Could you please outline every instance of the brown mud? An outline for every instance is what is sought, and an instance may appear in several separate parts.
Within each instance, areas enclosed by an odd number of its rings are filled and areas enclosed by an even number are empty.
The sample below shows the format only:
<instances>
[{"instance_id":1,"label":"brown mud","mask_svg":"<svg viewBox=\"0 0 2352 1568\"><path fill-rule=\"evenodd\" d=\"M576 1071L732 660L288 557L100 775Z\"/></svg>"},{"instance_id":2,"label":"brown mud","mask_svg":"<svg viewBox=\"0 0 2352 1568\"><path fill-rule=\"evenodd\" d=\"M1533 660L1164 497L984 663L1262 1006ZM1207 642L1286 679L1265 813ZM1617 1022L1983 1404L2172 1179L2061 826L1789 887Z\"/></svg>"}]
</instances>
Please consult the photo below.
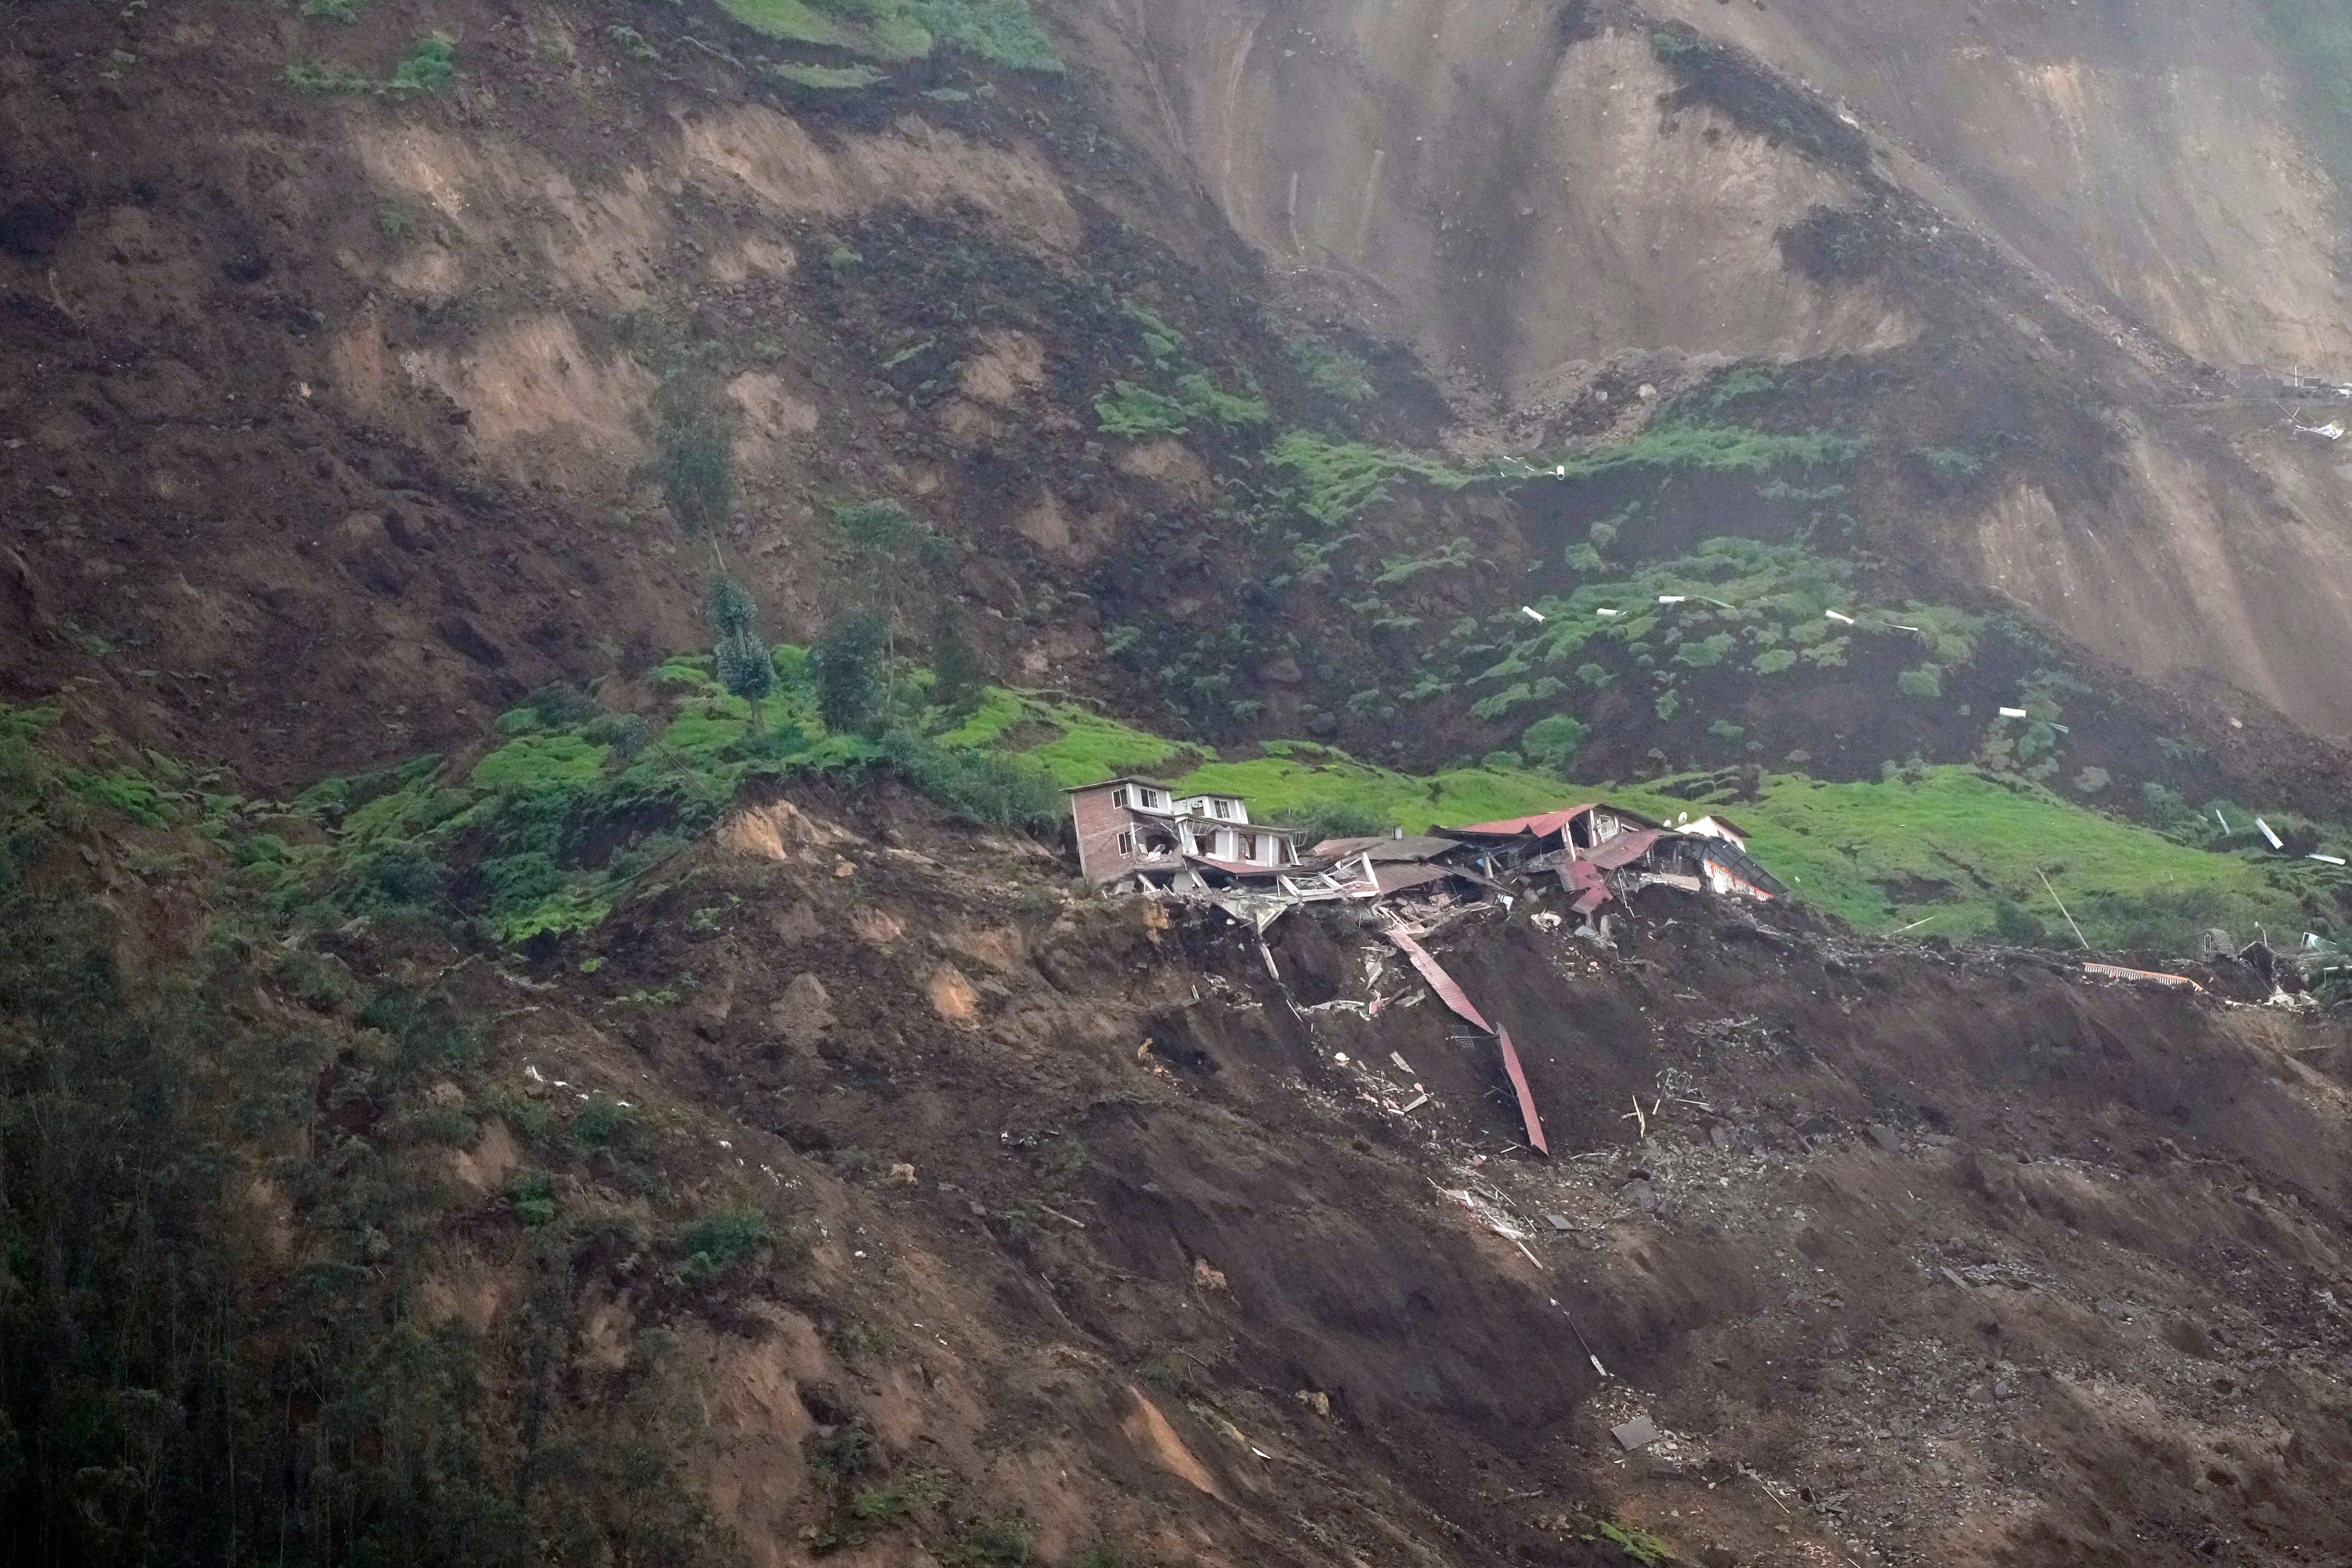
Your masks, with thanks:
<instances>
[{"instance_id":1,"label":"brown mud","mask_svg":"<svg viewBox=\"0 0 2352 1568\"><path fill-rule=\"evenodd\" d=\"M869 1422L897 1463L943 1462L1042 1521L1045 1540L1127 1539L1145 1559L1326 1563L1402 1552L1432 1562L1581 1562L1601 1518L1655 1531L1689 1562L2158 1563L2323 1561L2348 1547L2329 1502L2352 1464L2352 1414L2343 1392L2351 1046L2340 1028L2261 1005L2269 983L2236 961L2199 970L2203 995L2097 981L2046 954L1864 944L1794 917L1652 889L1613 921L1613 949L1545 928L1542 897L1440 934L1432 948L1518 1042L1557 1157L1526 1152L1494 1053L1389 960L1368 988L1370 934L1328 910L1292 916L1273 933L1280 985L1223 917L1133 900L1065 902L1044 862L937 825L919 803L816 795L765 807L677 890L623 912L594 983L567 980L501 1052L590 1088L673 1095L710 1121L707 1158L774 1169L814 1207L807 1275L716 1317L721 1377L794 1313L881 1324L900 1349L877 1365L796 1367L827 1406ZM696 982L676 1007L594 1020L606 998L688 972ZM1627 1454L1607 1430L1640 1413L1666 1436ZM721 1430L721 1455L758 1441L758 1422ZM616 1283L614 1312L655 1310ZM808 1516L780 1501L767 1529Z\"/></svg>"}]
</instances>

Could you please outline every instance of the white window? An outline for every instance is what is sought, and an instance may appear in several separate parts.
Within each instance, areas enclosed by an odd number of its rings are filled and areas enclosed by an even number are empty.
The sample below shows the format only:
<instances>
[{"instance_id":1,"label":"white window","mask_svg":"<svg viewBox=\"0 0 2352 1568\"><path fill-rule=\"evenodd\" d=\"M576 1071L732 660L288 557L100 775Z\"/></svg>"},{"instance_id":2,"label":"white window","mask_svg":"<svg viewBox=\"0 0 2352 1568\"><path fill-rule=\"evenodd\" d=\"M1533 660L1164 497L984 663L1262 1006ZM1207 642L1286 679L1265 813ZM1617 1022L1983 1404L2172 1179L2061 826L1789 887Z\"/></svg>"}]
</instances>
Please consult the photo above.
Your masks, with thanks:
<instances>
[{"instance_id":1,"label":"white window","mask_svg":"<svg viewBox=\"0 0 2352 1568\"><path fill-rule=\"evenodd\" d=\"M1144 803L1148 809L1165 809L1168 804L1168 798L1163 792L1146 790L1144 794Z\"/></svg>"},{"instance_id":2,"label":"white window","mask_svg":"<svg viewBox=\"0 0 2352 1568\"><path fill-rule=\"evenodd\" d=\"M1118 836L1117 842L1118 852L1123 855L1132 854L1135 847L1135 837L1132 831L1122 831Z\"/></svg>"},{"instance_id":3,"label":"white window","mask_svg":"<svg viewBox=\"0 0 2352 1568\"><path fill-rule=\"evenodd\" d=\"M1238 849L1238 858L1244 861L1254 862L1258 860L1258 840L1255 834L1242 833L1237 836Z\"/></svg>"},{"instance_id":4,"label":"white window","mask_svg":"<svg viewBox=\"0 0 2352 1568\"><path fill-rule=\"evenodd\" d=\"M1122 786L1113 789L1110 799L1111 802L1115 807L1127 808L1130 803L1129 791Z\"/></svg>"},{"instance_id":5,"label":"white window","mask_svg":"<svg viewBox=\"0 0 2352 1568\"><path fill-rule=\"evenodd\" d=\"M1233 815L1233 802L1219 798L1212 802L1214 816L1221 820L1231 820Z\"/></svg>"}]
</instances>

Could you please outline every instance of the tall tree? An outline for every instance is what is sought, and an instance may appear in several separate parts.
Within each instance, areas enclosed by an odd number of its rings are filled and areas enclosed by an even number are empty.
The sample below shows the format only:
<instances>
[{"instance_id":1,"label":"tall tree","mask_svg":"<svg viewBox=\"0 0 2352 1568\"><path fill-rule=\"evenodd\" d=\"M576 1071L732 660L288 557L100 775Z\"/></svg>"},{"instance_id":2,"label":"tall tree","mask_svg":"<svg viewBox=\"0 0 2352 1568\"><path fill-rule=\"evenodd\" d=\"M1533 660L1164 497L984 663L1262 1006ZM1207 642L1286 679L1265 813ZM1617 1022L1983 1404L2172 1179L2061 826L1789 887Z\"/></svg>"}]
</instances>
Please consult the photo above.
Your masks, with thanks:
<instances>
[{"instance_id":1,"label":"tall tree","mask_svg":"<svg viewBox=\"0 0 2352 1568\"><path fill-rule=\"evenodd\" d=\"M773 692L777 678L770 651L759 632L757 604L747 589L734 577L722 573L712 580L705 596L704 615L713 635L716 674L725 690L749 704L751 729L756 735L763 729L762 702Z\"/></svg>"},{"instance_id":2,"label":"tall tree","mask_svg":"<svg viewBox=\"0 0 2352 1568\"><path fill-rule=\"evenodd\" d=\"M957 559L961 548L892 499L830 503L827 510L841 538L854 590L862 603L883 617L887 655L898 616L907 609L937 591L936 577Z\"/></svg>"},{"instance_id":3,"label":"tall tree","mask_svg":"<svg viewBox=\"0 0 2352 1568\"><path fill-rule=\"evenodd\" d=\"M886 716L887 629L882 617L873 611L861 611L838 622L810 652L809 664L814 675L819 713L827 728L841 733L873 733L881 727Z\"/></svg>"}]
</instances>

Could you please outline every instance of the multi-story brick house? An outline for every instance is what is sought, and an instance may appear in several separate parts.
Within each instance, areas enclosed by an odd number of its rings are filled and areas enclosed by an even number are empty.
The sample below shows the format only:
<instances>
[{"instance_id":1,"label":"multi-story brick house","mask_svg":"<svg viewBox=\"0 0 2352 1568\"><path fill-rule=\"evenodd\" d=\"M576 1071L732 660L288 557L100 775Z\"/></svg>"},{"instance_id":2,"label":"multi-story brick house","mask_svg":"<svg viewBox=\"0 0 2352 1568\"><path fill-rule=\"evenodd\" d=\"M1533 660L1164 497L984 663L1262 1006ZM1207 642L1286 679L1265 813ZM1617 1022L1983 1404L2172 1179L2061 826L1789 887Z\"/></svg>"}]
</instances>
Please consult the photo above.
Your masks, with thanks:
<instances>
[{"instance_id":1,"label":"multi-story brick house","mask_svg":"<svg viewBox=\"0 0 2352 1568\"><path fill-rule=\"evenodd\" d=\"M1294 833L1253 823L1243 798L1216 792L1179 796L1164 783L1125 776L1068 790L1083 875L1099 884L1116 884L1132 879L1189 890L1216 880L1271 878L1300 862Z\"/></svg>"}]
</instances>

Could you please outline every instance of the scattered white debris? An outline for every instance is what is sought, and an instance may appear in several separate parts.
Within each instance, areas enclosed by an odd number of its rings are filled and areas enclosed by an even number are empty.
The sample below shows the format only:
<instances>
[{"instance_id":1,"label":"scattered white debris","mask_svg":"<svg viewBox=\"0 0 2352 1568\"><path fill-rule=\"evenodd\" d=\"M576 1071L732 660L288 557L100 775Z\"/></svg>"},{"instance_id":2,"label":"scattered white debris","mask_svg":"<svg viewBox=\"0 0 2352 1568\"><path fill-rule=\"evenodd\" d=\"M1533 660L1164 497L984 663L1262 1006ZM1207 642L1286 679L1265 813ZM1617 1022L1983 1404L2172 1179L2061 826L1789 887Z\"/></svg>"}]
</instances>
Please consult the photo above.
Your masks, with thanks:
<instances>
[{"instance_id":1,"label":"scattered white debris","mask_svg":"<svg viewBox=\"0 0 2352 1568\"><path fill-rule=\"evenodd\" d=\"M545 1079L534 1064L527 1063L524 1071L527 1077L535 1082L545 1082Z\"/></svg>"},{"instance_id":2,"label":"scattered white debris","mask_svg":"<svg viewBox=\"0 0 2352 1568\"><path fill-rule=\"evenodd\" d=\"M2273 850L2283 850L2284 846L2283 841L2263 818L2257 816L2255 822L2258 829Z\"/></svg>"},{"instance_id":3,"label":"scattered white debris","mask_svg":"<svg viewBox=\"0 0 2352 1568\"><path fill-rule=\"evenodd\" d=\"M1606 618L1614 618L1622 612L1618 610L1613 608L1599 608L1594 612L1597 615Z\"/></svg>"},{"instance_id":4,"label":"scattered white debris","mask_svg":"<svg viewBox=\"0 0 2352 1568\"><path fill-rule=\"evenodd\" d=\"M1851 625L1856 624L1853 617L1833 610L1825 611L1825 618L1841 624Z\"/></svg>"},{"instance_id":5,"label":"scattered white debris","mask_svg":"<svg viewBox=\"0 0 2352 1568\"><path fill-rule=\"evenodd\" d=\"M2347 866L2346 858L2319 852L2313 852L2307 856L2308 859L2340 867Z\"/></svg>"},{"instance_id":6,"label":"scattered white debris","mask_svg":"<svg viewBox=\"0 0 2352 1568\"><path fill-rule=\"evenodd\" d=\"M2017 707L2002 706L1998 709L1999 716L2005 718L2024 719L2031 717L2028 710Z\"/></svg>"},{"instance_id":7,"label":"scattered white debris","mask_svg":"<svg viewBox=\"0 0 2352 1568\"><path fill-rule=\"evenodd\" d=\"M1657 602L1661 604L1677 604L1686 601L1688 596L1681 594L1660 594L1657 598Z\"/></svg>"},{"instance_id":8,"label":"scattered white debris","mask_svg":"<svg viewBox=\"0 0 2352 1568\"><path fill-rule=\"evenodd\" d=\"M1548 617L1541 612L1529 606L1522 606L1521 612L1537 622L1541 623L1548 622Z\"/></svg>"}]
</instances>

